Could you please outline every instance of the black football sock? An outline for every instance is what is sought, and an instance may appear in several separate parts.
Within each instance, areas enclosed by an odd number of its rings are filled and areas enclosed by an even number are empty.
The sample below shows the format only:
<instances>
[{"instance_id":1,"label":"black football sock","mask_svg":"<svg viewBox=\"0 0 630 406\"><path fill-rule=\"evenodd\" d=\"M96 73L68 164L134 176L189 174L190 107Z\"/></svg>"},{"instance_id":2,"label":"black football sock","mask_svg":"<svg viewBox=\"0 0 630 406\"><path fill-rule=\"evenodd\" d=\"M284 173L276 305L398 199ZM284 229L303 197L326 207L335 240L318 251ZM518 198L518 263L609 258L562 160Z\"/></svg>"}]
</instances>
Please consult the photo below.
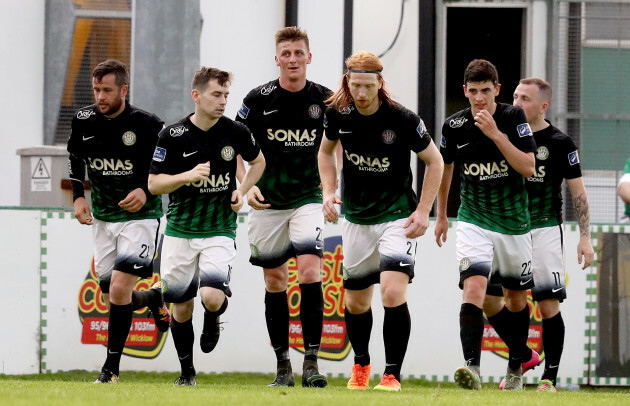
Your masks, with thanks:
<instances>
[{"instance_id":1,"label":"black football sock","mask_svg":"<svg viewBox=\"0 0 630 406\"><path fill-rule=\"evenodd\" d=\"M270 292L266 291L265 296L265 314L268 333L277 359L278 367L286 365L289 358L289 311L286 291L278 292Z\"/></svg>"},{"instance_id":2,"label":"black football sock","mask_svg":"<svg viewBox=\"0 0 630 406\"><path fill-rule=\"evenodd\" d=\"M304 361L317 361L321 340L323 320L323 311L324 305L323 300L322 283L320 282L305 284L300 284L301 293L300 316L304 341L305 356Z\"/></svg>"},{"instance_id":3,"label":"black football sock","mask_svg":"<svg viewBox=\"0 0 630 406\"><path fill-rule=\"evenodd\" d=\"M179 360L182 374L183 376L195 375L195 371L193 363L194 328L193 330L192 316L188 321L180 323L176 321L173 316L170 327L173 340Z\"/></svg>"},{"instance_id":4,"label":"black football sock","mask_svg":"<svg viewBox=\"0 0 630 406\"><path fill-rule=\"evenodd\" d=\"M484 326L482 309L471 303L462 303L459 316L460 324L460 336L464 358L467 364L474 367L478 371L480 364L481 350L481 346L483 335Z\"/></svg>"},{"instance_id":5,"label":"black football sock","mask_svg":"<svg viewBox=\"0 0 630 406\"><path fill-rule=\"evenodd\" d=\"M411 320L408 308L407 303L403 304L395 307L384 307L385 312L384 316L383 331L383 338L385 350L385 363L386 361L385 373L392 375L401 383L400 372L407 348L410 335L411 325Z\"/></svg>"},{"instance_id":6,"label":"black football sock","mask_svg":"<svg viewBox=\"0 0 630 406\"><path fill-rule=\"evenodd\" d=\"M541 379L548 379L552 381L555 387L557 377L558 369L563 349L565 334L565 327L561 313L559 313L550 319L543 319L542 323L543 327L543 335L542 339L546 357L545 365L545 369L542 375Z\"/></svg>"},{"instance_id":7,"label":"black football sock","mask_svg":"<svg viewBox=\"0 0 630 406\"><path fill-rule=\"evenodd\" d=\"M531 357L531 349L527 348L527 343L529 332L529 325L530 317L528 304L521 311L515 312L510 312L510 330L512 333L513 346L515 350L511 349L508 362L508 367L513 370L518 370L521 366L521 364L528 361Z\"/></svg>"},{"instance_id":8,"label":"black football sock","mask_svg":"<svg viewBox=\"0 0 630 406\"><path fill-rule=\"evenodd\" d=\"M132 303L134 311L144 307L148 307L153 308L158 307L162 302L162 297L161 292L157 289L151 289L143 291L132 290Z\"/></svg>"},{"instance_id":9,"label":"black football sock","mask_svg":"<svg viewBox=\"0 0 630 406\"><path fill-rule=\"evenodd\" d=\"M131 326L133 312L131 303L126 305L117 305L110 302L110 309L108 329L107 357L103 366L115 374L119 376L119 367L126 340Z\"/></svg>"},{"instance_id":10,"label":"black football sock","mask_svg":"<svg viewBox=\"0 0 630 406\"><path fill-rule=\"evenodd\" d=\"M369 344L373 322L373 317L371 308L366 312L358 314L351 314L346 306L345 311L345 318L347 333L355 355L354 358L354 363L363 366L370 365Z\"/></svg>"}]
</instances>

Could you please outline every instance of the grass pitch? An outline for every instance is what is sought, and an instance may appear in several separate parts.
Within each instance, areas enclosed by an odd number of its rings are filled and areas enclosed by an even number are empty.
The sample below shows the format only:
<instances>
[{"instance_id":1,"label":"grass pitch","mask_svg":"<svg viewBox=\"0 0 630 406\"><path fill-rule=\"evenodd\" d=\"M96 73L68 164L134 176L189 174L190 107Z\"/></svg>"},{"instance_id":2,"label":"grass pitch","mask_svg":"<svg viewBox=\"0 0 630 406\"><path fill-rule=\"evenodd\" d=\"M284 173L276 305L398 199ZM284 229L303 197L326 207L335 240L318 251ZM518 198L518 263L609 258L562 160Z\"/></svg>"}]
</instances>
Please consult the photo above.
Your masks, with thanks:
<instances>
[{"instance_id":1,"label":"grass pitch","mask_svg":"<svg viewBox=\"0 0 630 406\"><path fill-rule=\"evenodd\" d=\"M402 393L384 393L372 391L350 391L346 389L346 378L329 378L328 388L302 388L297 374L295 388L270 388L266 386L275 378L270 374L236 373L214 374L198 374L196 387L175 387L172 383L179 375L174 373L154 373L121 371L121 381L116 385L95 385L91 383L99 376L97 372L73 371L52 374L10 376L0 374L0 404L5 406L22 405L61 405L65 406L82 405L107 405L116 406L219 405L228 406L251 405L286 405L297 406L320 405L366 406L375 405L458 405L467 406L516 405L591 406L596 404L615 405L630 405L630 388L582 388L579 392L535 393L535 387L528 387L522 392L500 392L497 384L484 384L483 391L469 391L461 389L452 384L402 379ZM370 388L379 383L371 379Z\"/></svg>"}]
</instances>

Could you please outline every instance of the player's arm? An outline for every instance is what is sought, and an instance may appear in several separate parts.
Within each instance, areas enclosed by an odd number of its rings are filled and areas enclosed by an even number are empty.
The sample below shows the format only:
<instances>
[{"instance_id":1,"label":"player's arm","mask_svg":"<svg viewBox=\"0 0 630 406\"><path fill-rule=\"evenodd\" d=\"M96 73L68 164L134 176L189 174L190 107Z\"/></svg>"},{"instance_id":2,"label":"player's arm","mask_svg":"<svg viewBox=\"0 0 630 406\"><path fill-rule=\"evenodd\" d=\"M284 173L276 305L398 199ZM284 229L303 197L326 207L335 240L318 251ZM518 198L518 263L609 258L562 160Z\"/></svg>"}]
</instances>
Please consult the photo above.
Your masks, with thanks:
<instances>
[{"instance_id":1,"label":"player's arm","mask_svg":"<svg viewBox=\"0 0 630 406\"><path fill-rule=\"evenodd\" d=\"M238 212L243 204L243 198L258 181L262 175L266 165L264 156L261 151L260 151L255 159L248 162L249 167L247 168L238 188L233 192L231 200L232 202L231 206L233 211Z\"/></svg>"},{"instance_id":2,"label":"player's arm","mask_svg":"<svg viewBox=\"0 0 630 406\"><path fill-rule=\"evenodd\" d=\"M318 165L323 193L323 213L325 218L330 222L336 222L338 219L338 212L333 204L342 204L341 198L335 194L337 186L337 156L336 151L340 140L329 140L324 133L318 154Z\"/></svg>"},{"instance_id":3,"label":"player's arm","mask_svg":"<svg viewBox=\"0 0 630 406\"><path fill-rule=\"evenodd\" d=\"M508 138L508 137L499 130L493 117L487 110L482 110L474 116L475 125L489 138L494 142L506 159L512 168L522 175L527 178L531 177L535 172L535 156L533 152L524 152L517 148Z\"/></svg>"},{"instance_id":4,"label":"player's arm","mask_svg":"<svg viewBox=\"0 0 630 406\"><path fill-rule=\"evenodd\" d=\"M448 197L454 171L454 163L445 163L442 177L437 194L437 207L435 231L436 243L441 247L443 242L445 242L447 238L448 224L447 211Z\"/></svg>"},{"instance_id":5,"label":"player's arm","mask_svg":"<svg viewBox=\"0 0 630 406\"><path fill-rule=\"evenodd\" d=\"M576 216L580 231L580 238L577 249L578 257L578 263L583 263L582 270L591 265L594 258L594 252L591 241L590 230L590 211L585 186L582 177L572 179L566 179L567 183L572 199L576 214Z\"/></svg>"},{"instance_id":6,"label":"player's arm","mask_svg":"<svg viewBox=\"0 0 630 406\"><path fill-rule=\"evenodd\" d=\"M69 167L69 177L71 181L73 193L73 205L75 213L75 218L82 224L91 225L93 222L93 218L88 204L85 198L84 186L85 172L85 163L81 158L70 152L68 165Z\"/></svg>"},{"instance_id":7,"label":"player's arm","mask_svg":"<svg viewBox=\"0 0 630 406\"><path fill-rule=\"evenodd\" d=\"M167 194L172 192L184 185L202 180L209 180L210 168L210 162L206 162L197 165L192 169L188 171L173 175L163 173L157 174L149 174L148 182L149 190L153 195Z\"/></svg>"},{"instance_id":8,"label":"player's arm","mask_svg":"<svg viewBox=\"0 0 630 406\"><path fill-rule=\"evenodd\" d=\"M416 155L423 160L426 166L422 189L418 205L415 211L409 217L404 227L407 229L406 238L415 238L424 235L429 224L429 215L438 192L442 180L444 165L442 156L433 142L430 142L426 148Z\"/></svg>"}]
</instances>

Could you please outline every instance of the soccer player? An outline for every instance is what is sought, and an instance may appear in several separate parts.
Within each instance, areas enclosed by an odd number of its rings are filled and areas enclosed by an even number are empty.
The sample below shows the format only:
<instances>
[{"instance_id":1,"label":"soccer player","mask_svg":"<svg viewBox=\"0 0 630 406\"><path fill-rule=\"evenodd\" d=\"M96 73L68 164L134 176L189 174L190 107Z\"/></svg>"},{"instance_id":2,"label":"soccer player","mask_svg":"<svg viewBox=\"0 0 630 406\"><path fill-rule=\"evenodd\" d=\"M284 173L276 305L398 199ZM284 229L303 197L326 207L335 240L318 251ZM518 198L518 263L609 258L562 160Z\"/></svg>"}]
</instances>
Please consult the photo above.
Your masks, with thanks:
<instances>
[{"instance_id":1,"label":"soccer player","mask_svg":"<svg viewBox=\"0 0 630 406\"><path fill-rule=\"evenodd\" d=\"M630 158L628 158L624 166L623 175L620 180L618 186L618 193L623 202L625 207L624 214L619 222L626 223L630 222Z\"/></svg>"},{"instance_id":2,"label":"soccer player","mask_svg":"<svg viewBox=\"0 0 630 406\"><path fill-rule=\"evenodd\" d=\"M163 122L156 116L126 103L129 78L127 67L117 60L106 60L96 66L92 73L92 82L95 104L77 110L73 118L68 144L70 177L72 181L75 216L81 224L91 225L94 242L94 263L100 286L109 309L107 357L99 377L94 383L114 383L118 381L120 360L131 325L133 310L148 306L160 331L167 331L170 320L168 309L163 303L159 282L148 291L140 292L133 290L139 277L151 277L160 220L162 216L161 198L150 193L147 187L147 179L152 156ZM84 196L85 164L92 191L92 211Z\"/></svg>"},{"instance_id":3,"label":"soccer player","mask_svg":"<svg viewBox=\"0 0 630 406\"><path fill-rule=\"evenodd\" d=\"M562 132L545 119L545 114L549 107L552 96L552 86L547 82L538 78L521 79L514 93L513 104L523 109L537 145L536 164L536 172L526 182L529 199L533 253L532 260L532 268L536 285L532 289L532 298L537 301L542 316L543 336L543 345L546 355L545 368L536 392L555 392L556 379L562 353L565 334L565 328L559 305L566 298L562 220L562 197L561 184L565 178L572 198L580 231L580 238L577 248L578 262L583 264L582 269L586 269L593 261L594 251L591 243L589 205L580 166L580 162L576 145L570 137ZM506 312L500 298L495 296L488 296L484 308L486 314L493 314L495 319L504 320L501 314ZM528 365L524 363L522 367L524 372ZM499 385L503 388L506 380Z\"/></svg>"},{"instance_id":4,"label":"soccer player","mask_svg":"<svg viewBox=\"0 0 630 406\"><path fill-rule=\"evenodd\" d=\"M294 386L295 381L292 371L289 354L289 310L287 297L288 277L288 260L295 255L297 259L299 288L301 292L300 313L305 352L302 373L302 387L326 387L328 378L319 372L317 360L321 340L324 308L321 273L323 265L323 233L322 196L317 165L317 155L323 132L325 100L331 93L330 89L306 79L306 70L311 61L308 35L298 27L286 27L276 32L276 65L280 67L279 78L255 88L245 97L236 119L249 127L260 146L266 160L266 169L258 183L248 192L248 203L253 210L249 211L249 239L251 247L250 263L263 267L265 286L265 315L268 332L277 360L277 374L270 386Z\"/></svg>"},{"instance_id":5,"label":"soccer player","mask_svg":"<svg viewBox=\"0 0 630 406\"><path fill-rule=\"evenodd\" d=\"M181 375L174 383L183 386L196 386L196 373L193 362L194 334L192 320L194 298L199 290L204 311L204 320L200 343L202 351L208 353L214 349L220 336L220 315L225 312L231 292L229 286L231 272L236 253L235 239L237 214L243 203L243 196L259 178L265 167L264 157L248 129L243 125L223 116L232 79L231 73L212 68L203 67L196 72L192 81L192 98L195 103L195 112L161 131L149 174L149 190L156 194L169 194L169 205L161 261L164 300L174 303L171 330L181 368ZM236 187L236 155L241 154L250 165L240 185Z\"/></svg>"},{"instance_id":6,"label":"soccer player","mask_svg":"<svg viewBox=\"0 0 630 406\"><path fill-rule=\"evenodd\" d=\"M529 325L529 311L526 291L535 285L531 267L532 248L525 178L534 174L536 146L524 113L520 108L496 102L500 87L497 70L493 64L483 59L475 59L469 63L464 74L463 90L470 103L470 107L460 111L446 119L442 128L441 152L445 162L444 174L438 195L437 214L435 231L436 241L439 246L446 240L448 228L446 212L448 195L454 169L454 162L458 163L461 180L461 205L458 212L457 241L456 248L460 274L460 286L463 290L463 300L459 317L461 342L466 365L456 370L454 377L457 384L466 389L481 389L480 372L481 346L484 326L482 312L489 275L494 272L499 275L508 310L506 323L515 344L510 353L505 390L522 390L522 375L521 364L531 358L531 351L520 353L516 349L526 348Z\"/></svg>"},{"instance_id":7,"label":"soccer player","mask_svg":"<svg viewBox=\"0 0 630 406\"><path fill-rule=\"evenodd\" d=\"M384 312L383 336L386 363L382 381L373 389L385 391L401 391L400 374L410 335L411 321L406 298L407 285L413 279L417 238L425 233L429 223L429 215L439 187L443 168L443 161L422 120L414 113L391 99L382 75L383 66L378 57L368 51L360 51L346 59L347 72L343 74L341 87L328 100L329 106L326 112L327 125L318 157L324 195L323 213L327 221L336 222L339 216L334 204L344 204L346 211L342 233L344 256L345 317L347 332L355 354L351 377L347 385L348 389L363 390L368 388L371 363L368 349L373 321L371 306L374 284L380 283ZM427 164L423 187L419 202L412 188L413 177L410 166L411 153L415 154ZM334 152L340 142L343 150L344 199L335 195L337 171Z\"/></svg>"}]
</instances>

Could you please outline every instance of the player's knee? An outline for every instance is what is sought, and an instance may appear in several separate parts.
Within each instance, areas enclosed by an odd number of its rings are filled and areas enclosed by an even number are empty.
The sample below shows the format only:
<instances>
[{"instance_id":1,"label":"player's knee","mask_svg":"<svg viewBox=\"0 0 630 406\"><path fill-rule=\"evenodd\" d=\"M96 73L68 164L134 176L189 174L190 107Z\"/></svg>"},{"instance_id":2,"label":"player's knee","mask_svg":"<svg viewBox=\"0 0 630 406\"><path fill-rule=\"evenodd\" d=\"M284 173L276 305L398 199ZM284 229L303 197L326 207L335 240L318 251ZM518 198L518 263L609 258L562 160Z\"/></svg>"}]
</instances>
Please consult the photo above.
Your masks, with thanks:
<instances>
[{"instance_id":1,"label":"player's knee","mask_svg":"<svg viewBox=\"0 0 630 406\"><path fill-rule=\"evenodd\" d=\"M549 319L555 316L560 312L559 301L558 299L547 299L539 302L538 307L541 313L542 319Z\"/></svg>"}]
</instances>

